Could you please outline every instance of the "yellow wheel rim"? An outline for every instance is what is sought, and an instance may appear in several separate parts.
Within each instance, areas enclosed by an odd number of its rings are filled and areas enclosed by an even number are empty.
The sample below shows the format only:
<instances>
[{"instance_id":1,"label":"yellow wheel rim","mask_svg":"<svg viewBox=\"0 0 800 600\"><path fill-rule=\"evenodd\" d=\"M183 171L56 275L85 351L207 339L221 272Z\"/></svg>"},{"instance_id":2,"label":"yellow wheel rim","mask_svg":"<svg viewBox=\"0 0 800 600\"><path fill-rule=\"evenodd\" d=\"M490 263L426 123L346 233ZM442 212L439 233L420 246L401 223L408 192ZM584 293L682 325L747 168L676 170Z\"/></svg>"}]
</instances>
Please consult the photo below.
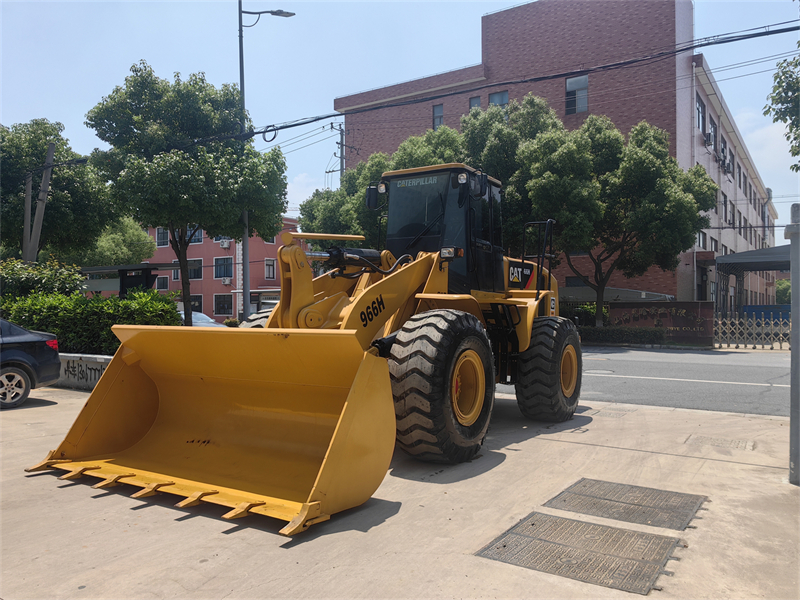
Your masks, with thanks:
<instances>
[{"instance_id":1,"label":"yellow wheel rim","mask_svg":"<svg viewBox=\"0 0 800 600\"><path fill-rule=\"evenodd\" d=\"M451 400L454 413L459 423L463 426L470 426L476 422L482 411L485 392L485 377L483 365L479 355L473 350L466 350L459 357L454 370L451 385Z\"/></svg>"},{"instance_id":2,"label":"yellow wheel rim","mask_svg":"<svg viewBox=\"0 0 800 600\"><path fill-rule=\"evenodd\" d=\"M574 392L577 384L578 374L578 366L577 355L574 347L570 345L566 347L561 360L561 366L560 370L561 376L561 386L564 397L570 398Z\"/></svg>"}]
</instances>

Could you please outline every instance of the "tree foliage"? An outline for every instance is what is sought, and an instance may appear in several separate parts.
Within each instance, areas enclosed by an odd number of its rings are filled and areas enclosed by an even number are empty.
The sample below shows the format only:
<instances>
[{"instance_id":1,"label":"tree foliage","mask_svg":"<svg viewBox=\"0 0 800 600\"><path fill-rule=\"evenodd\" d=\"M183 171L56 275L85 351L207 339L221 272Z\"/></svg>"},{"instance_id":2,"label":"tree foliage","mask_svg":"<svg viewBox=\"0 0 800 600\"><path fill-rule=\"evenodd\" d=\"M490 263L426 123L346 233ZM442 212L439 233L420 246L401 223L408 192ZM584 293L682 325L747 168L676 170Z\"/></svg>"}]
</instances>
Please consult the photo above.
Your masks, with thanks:
<instances>
[{"instance_id":1,"label":"tree foliage","mask_svg":"<svg viewBox=\"0 0 800 600\"><path fill-rule=\"evenodd\" d=\"M286 210L286 164L279 148L261 154L254 149L251 141L232 140L230 135L248 127L241 112L238 88L227 84L218 89L206 81L203 73L193 74L185 81L176 73L173 83L157 77L151 67L143 61L131 67L131 75L87 114L86 124L111 146L110 151L94 151L93 162L112 180L112 198L121 206L126 206L135 220L145 226L167 228L170 233L170 243L179 262L184 297L190 296L187 252L190 240L196 231L203 230L210 236L224 235L236 239L243 237L242 213L247 209L250 234L269 240L282 229L282 213ZM192 320L187 312L187 326Z\"/></svg>"},{"instance_id":2,"label":"tree foliage","mask_svg":"<svg viewBox=\"0 0 800 600\"><path fill-rule=\"evenodd\" d=\"M791 304L791 281L788 279L780 279L775 281L776 299L776 304Z\"/></svg>"},{"instance_id":3,"label":"tree foliage","mask_svg":"<svg viewBox=\"0 0 800 600\"><path fill-rule=\"evenodd\" d=\"M491 106L486 110L475 108L461 119L461 134L445 126L405 140L391 157L376 154L346 173L341 190L317 192L301 207L301 226L304 231L327 231L331 233L365 233L367 246L378 247L377 214L364 208L364 191L369 183L378 180L382 171L462 161L501 180L504 184L503 213L504 244L511 254L520 254L525 222L556 219L554 244L575 274L597 293L596 322L602 327L603 293L613 273L620 270L627 277L640 276L652 266L674 271L680 253L692 247L697 232L708 225L708 218L701 213L715 207L717 187L700 165L684 172L669 154L668 133L644 122L635 126L626 138L607 117L589 116L578 130L568 132L546 101L529 94L521 102L511 101L507 107ZM588 255L591 264L587 272L572 258L578 253Z\"/></svg>"},{"instance_id":4,"label":"tree foliage","mask_svg":"<svg viewBox=\"0 0 800 600\"><path fill-rule=\"evenodd\" d=\"M0 289L4 300L24 297L34 293L57 294L71 294L79 290L85 278L81 274L79 268L73 265L64 264L51 257L50 259L36 263L27 263L15 258L0 261Z\"/></svg>"},{"instance_id":5,"label":"tree foliage","mask_svg":"<svg viewBox=\"0 0 800 600\"><path fill-rule=\"evenodd\" d=\"M791 155L797 159L796 163L790 166L793 171L800 172L800 55L780 61L777 65L777 69L773 76L773 90L767 97L768 103L764 109L764 116L772 116L774 122L783 122L786 126L785 138L789 142ZM797 47L800 48L800 41Z\"/></svg>"},{"instance_id":6,"label":"tree foliage","mask_svg":"<svg viewBox=\"0 0 800 600\"><path fill-rule=\"evenodd\" d=\"M125 217L109 225L99 238L92 249L81 253L61 254L47 246L42 252L45 256L52 255L64 263L84 266L106 266L136 264L149 259L154 255L156 248L156 243L148 233L130 217Z\"/></svg>"},{"instance_id":7,"label":"tree foliage","mask_svg":"<svg viewBox=\"0 0 800 600\"><path fill-rule=\"evenodd\" d=\"M32 172L32 191L31 224L35 216L42 175L41 167L45 162L49 143L55 143L54 163L66 162L81 157L70 148L68 140L62 136L64 125L39 118L28 123L11 125L10 129L0 128L0 214L2 222L4 248L16 250L22 248L26 172ZM54 167L52 173L40 239L40 248L46 245L60 252L74 252L91 248L105 228L117 215L109 197L107 187L93 166L83 164Z\"/></svg>"}]
</instances>

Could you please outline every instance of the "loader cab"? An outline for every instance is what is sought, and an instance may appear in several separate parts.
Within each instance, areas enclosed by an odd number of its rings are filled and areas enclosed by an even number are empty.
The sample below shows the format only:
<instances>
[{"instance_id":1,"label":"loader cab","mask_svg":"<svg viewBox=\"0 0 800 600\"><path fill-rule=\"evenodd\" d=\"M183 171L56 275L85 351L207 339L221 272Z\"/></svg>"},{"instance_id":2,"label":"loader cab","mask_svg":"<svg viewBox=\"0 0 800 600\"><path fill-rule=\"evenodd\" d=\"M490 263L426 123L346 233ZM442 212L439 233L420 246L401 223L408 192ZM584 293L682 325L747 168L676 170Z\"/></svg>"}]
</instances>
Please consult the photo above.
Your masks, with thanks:
<instances>
[{"instance_id":1,"label":"loader cab","mask_svg":"<svg viewBox=\"0 0 800 600\"><path fill-rule=\"evenodd\" d=\"M444 247L464 248L464 256L453 260L449 268L449 293L469 294L473 289L488 292L504 292L502 236L500 201L500 182L463 164L449 164L415 169L409 169L384 173L375 192L368 191L366 203L376 205L376 193L385 194L388 204L386 248L397 258L405 254L415 256L420 252L435 252Z\"/></svg>"}]
</instances>

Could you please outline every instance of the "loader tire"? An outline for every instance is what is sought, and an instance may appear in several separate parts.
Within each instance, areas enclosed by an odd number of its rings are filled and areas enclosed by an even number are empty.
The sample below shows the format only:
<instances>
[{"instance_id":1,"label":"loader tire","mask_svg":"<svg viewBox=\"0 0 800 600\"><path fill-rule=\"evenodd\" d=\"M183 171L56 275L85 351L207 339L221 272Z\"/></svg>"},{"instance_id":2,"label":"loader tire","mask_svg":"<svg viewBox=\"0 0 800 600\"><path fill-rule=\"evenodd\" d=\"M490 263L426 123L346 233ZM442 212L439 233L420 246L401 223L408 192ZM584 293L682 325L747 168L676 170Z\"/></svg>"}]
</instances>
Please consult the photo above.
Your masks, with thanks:
<instances>
[{"instance_id":1,"label":"loader tire","mask_svg":"<svg viewBox=\"0 0 800 600\"><path fill-rule=\"evenodd\" d=\"M486 436L493 407L495 386L491 345L481 322L471 314L455 310L436 310L412 316L398 332L388 360L397 424L397 443L401 449L421 461L456 464L470 460L477 454Z\"/></svg>"},{"instance_id":2,"label":"loader tire","mask_svg":"<svg viewBox=\"0 0 800 600\"><path fill-rule=\"evenodd\" d=\"M582 367L582 356L579 337L575 325L567 319L559 317L543 317L534 319L530 347L519 355L518 372L515 388L519 409L525 417L534 420L557 422L569 420L575 412L580 395Z\"/></svg>"}]
</instances>

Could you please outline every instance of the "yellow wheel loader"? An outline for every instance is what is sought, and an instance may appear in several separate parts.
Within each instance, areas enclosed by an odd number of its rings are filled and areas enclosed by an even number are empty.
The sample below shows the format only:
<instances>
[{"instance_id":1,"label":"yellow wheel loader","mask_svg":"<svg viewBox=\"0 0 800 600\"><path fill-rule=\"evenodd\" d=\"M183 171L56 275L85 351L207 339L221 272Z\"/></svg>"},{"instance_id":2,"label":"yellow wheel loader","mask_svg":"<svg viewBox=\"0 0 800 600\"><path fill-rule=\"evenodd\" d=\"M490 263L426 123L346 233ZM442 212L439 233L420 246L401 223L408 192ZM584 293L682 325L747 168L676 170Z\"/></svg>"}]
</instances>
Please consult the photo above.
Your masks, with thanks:
<instances>
[{"instance_id":1,"label":"yellow wheel loader","mask_svg":"<svg viewBox=\"0 0 800 600\"><path fill-rule=\"evenodd\" d=\"M536 230L537 249L517 260L503 255L499 181L460 163L387 172L368 189L366 203L372 209L388 200L387 232L384 251L334 246L323 252L305 252L294 238L341 243L361 237L326 234L283 233L279 256L282 297L261 327L226 329L116 325L113 330L122 343L61 445L28 471L55 469L65 471L61 479L94 476L97 489L125 483L140 488L132 497L143 498L163 491L183 498L175 506L188 507L207 501L229 508L223 519L260 514L289 522L279 532L289 536L369 499L385 477L395 446L422 460L455 464L475 457L485 439L493 407L495 383L514 383L520 410L527 418L554 421L569 420L577 407L581 382L581 348L575 325L558 316L558 287L548 268L552 257L552 221L528 224ZM323 261L328 271L314 278L309 261Z\"/></svg>"}]
</instances>

